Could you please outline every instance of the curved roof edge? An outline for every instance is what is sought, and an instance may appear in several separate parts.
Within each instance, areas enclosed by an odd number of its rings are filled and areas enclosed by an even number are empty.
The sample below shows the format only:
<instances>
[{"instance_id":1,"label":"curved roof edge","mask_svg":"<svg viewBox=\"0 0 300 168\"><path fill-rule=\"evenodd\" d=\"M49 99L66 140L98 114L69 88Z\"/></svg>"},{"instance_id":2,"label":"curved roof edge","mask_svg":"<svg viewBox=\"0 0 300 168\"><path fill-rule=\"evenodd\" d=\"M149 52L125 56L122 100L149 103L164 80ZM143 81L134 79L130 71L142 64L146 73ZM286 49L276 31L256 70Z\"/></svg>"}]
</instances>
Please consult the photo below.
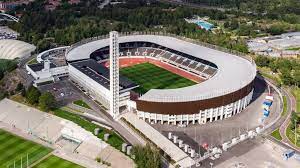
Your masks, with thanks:
<instances>
[{"instance_id":1,"label":"curved roof edge","mask_svg":"<svg viewBox=\"0 0 300 168\"><path fill-rule=\"evenodd\" d=\"M168 36L152 35L132 35L128 36L123 36L119 37L119 43L139 41L145 41L154 43L203 59L212 62L218 66L218 72L213 77L202 83L187 87L175 89L152 89L139 98L141 100L159 102L171 102L194 101L208 99L234 92L244 87L253 81L256 75L256 67L255 63L241 57L228 53L209 48L180 39ZM66 55L67 61L72 61L84 59L88 59L91 53L98 49L109 45L109 39L99 39L95 38L95 41L88 42L84 41L81 45L80 43L70 48Z\"/></svg>"},{"instance_id":2,"label":"curved roof edge","mask_svg":"<svg viewBox=\"0 0 300 168\"><path fill-rule=\"evenodd\" d=\"M33 45L22 41L9 39L4 39L0 40L0 58L3 59L9 59L22 58L22 57L30 55L34 50L35 52L36 47Z\"/></svg>"}]
</instances>

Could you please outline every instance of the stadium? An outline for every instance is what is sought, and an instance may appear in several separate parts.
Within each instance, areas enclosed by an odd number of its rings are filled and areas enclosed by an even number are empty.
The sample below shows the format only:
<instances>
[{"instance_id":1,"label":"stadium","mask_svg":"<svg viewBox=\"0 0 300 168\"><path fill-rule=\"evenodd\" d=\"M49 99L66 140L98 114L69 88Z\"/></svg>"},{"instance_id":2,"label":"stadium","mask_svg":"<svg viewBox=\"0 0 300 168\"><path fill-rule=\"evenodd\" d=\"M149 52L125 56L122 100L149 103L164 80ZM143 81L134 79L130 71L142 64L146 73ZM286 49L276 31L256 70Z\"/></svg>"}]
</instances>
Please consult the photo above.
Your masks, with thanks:
<instances>
[{"instance_id":1,"label":"stadium","mask_svg":"<svg viewBox=\"0 0 300 168\"><path fill-rule=\"evenodd\" d=\"M145 120L156 123L181 124L193 124L197 123L201 124L227 118L241 112L251 101L253 93L253 84L256 74L256 66L253 61L231 54L189 42L185 40L174 37L161 35L121 35L118 39L119 45L120 89L120 107L126 106L137 111L138 117ZM96 38L87 39L75 44L68 48L65 55L68 62L69 70L69 75L72 82L91 97L108 108L110 95L109 90L109 46L110 42L108 37L94 37Z\"/></svg>"}]
</instances>

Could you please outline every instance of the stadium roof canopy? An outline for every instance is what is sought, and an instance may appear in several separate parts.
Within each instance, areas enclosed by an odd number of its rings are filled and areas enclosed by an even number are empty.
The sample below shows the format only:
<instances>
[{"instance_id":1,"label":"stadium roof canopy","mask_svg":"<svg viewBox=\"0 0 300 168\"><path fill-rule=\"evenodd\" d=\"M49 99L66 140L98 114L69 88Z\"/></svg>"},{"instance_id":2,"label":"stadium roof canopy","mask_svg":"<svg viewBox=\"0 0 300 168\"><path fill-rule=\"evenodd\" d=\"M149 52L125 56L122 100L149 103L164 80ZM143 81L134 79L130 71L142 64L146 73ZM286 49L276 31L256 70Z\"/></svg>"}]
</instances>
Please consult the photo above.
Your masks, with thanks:
<instances>
[{"instance_id":1,"label":"stadium roof canopy","mask_svg":"<svg viewBox=\"0 0 300 168\"><path fill-rule=\"evenodd\" d=\"M35 46L25 42L17 40L5 39L4 40L0 40L0 59L12 59L25 57L30 55L36 48Z\"/></svg>"},{"instance_id":2,"label":"stadium roof canopy","mask_svg":"<svg viewBox=\"0 0 300 168\"><path fill-rule=\"evenodd\" d=\"M132 35L128 36L123 36L119 37L119 43L132 42L150 42L182 52L211 62L218 66L218 72L211 78L201 83L183 88L173 89L152 89L139 98L140 100L158 102L173 102L192 101L203 100L221 96L237 91L251 83L254 79L256 75L256 64L241 57L195 44L172 37L155 35ZM109 45L109 39L102 39L80 45L72 49L67 53L66 57L68 61L73 61L86 59L90 59L90 54L99 49Z\"/></svg>"},{"instance_id":3,"label":"stadium roof canopy","mask_svg":"<svg viewBox=\"0 0 300 168\"><path fill-rule=\"evenodd\" d=\"M110 77L109 73L110 73L108 68L102 65L97 63L95 60L89 59L87 60L80 61L73 63L71 63L71 65L81 72L88 76L98 83L105 87L106 89L110 89ZM120 90L136 88L138 86L127 78L121 75L119 76L120 80Z\"/></svg>"}]
</instances>

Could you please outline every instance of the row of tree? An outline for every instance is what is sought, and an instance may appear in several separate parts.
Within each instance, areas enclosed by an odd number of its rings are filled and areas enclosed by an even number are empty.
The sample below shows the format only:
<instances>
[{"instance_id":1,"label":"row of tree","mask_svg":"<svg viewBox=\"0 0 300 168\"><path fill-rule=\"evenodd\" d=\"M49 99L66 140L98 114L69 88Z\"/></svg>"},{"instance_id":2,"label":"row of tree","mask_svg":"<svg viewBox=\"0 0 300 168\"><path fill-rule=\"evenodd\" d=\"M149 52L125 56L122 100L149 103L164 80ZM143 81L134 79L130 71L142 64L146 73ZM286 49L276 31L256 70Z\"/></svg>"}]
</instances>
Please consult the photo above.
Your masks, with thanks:
<instances>
[{"instance_id":1,"label":"row of tree","mask_svg":"<svg viewBox=\"0 0 300 168\"><path fill-rule=\"evenodd\" d=\"M278 73L280 76L282 83L282 84L287 85L294 85L300 87L300 61L297 59L289 59L277 58L273 58L262 56L257 56L255 60L256 64L261 67L266 67L270 68L273 73Z\"/></svg>"},{"instance_id":2,"label":"row of tree","mask_svg":"<svg viewBox=\"0 0 300 168\"><path fill-rule=\"evenodd\" d=\"M239 10L243 12L250 12L258 16L259 17L264 17L272 19L284 19L288 15L294 18L295 15L300 15L300 1L298 0L184 0L184 2L194 3L220 7L234 9L232 8Z\"/></svg>"},{"instance_id":3,"label":"row of tree","mask_svg":"<svg viewBox=\"0 0 300 168\"><path fill-rule=\"evenodd\" d=\"M19 8L14 11L24 13L19 23L10 23L10 26L21 34L20 39L37 45L40 52L51 47L51 43L55 43L59 45L69 45L79 41L85 38L107 34L109 31L114 30L121 32L136 31L160 31L167 32L179 35L183 35L220 46L244 52L248 51L244 40L239 38L232 40L229 34L223 33L222 31L214 33L205 31L198 28L195 24L191 24L184 21L184 18L189 18L195 15L202 16L208 16L212 19L219 20L227 19L226 13L218 10L199 9L194 9L183 7L177 7L153 1L139 0L131 0L118 5L108 6L101 10L98 9L99 2L94 0L87 0L78 5L72 5L62 6L53 11L45 11L43 1L35 1L28 6Z\"/></svg>"}]
</instances>

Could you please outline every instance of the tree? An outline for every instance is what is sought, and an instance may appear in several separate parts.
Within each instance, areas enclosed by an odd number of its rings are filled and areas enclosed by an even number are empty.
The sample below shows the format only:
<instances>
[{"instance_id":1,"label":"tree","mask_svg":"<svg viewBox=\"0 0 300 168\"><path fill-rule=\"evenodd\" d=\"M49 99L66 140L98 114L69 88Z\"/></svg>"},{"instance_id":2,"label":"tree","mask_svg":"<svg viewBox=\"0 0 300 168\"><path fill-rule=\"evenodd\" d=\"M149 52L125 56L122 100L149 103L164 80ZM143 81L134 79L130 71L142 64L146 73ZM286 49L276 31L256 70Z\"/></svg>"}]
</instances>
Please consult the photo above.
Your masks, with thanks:
<instances>
[{"instance_id":1,"label":"tree","mask_svg":"<svg viewBox=\"0 0 300 168\"><path fill-rule=\"evenodd\" d=\"M279 24L274 24L276 25L272 25L268 30L268 32L272 35L277 35L281 34L285 32L285 30L284 26Z\"/></svg>"},{"instance_id":2,"label":"tree","mask_svg":"<svg viewBox=\"0 0 300 168\"><path fill-rule=\"evenodd\" d=\"M4 72L0 70L0 81L4 76Z\"/></svg>"},{"instance_id":3,"label":"tree","mask_svg":"<svg viewBox=\"0 0 300 168\"><path fill-rule=\"evenodd\" d=\"M288 85L294 84L293 83L294 81L292 76L289 70L285 69L284 68L281 72L280 78L282 79L283 84Z\"/></svg>"},{"instance_id":4,"label":"tree","mask_svg":"<svg viewBox=\"0 0 300 168\"><path fill-rule=\"evenodd\" d=\"M39 40L37 43L37 48L39 53L40 52L50 49L51 45L51 44L50 40L45 39L41 39L43 40Z\"/></svg>"},{"instance_id":5,"label":"tree","mask_svg":"<svg viewBox=\"0 0 300 168\"><path fill-rule=\"evenodd\" d=\"M49 92L46 92L42 94L39 98L39 108L40 106L41 110L46 111L48 111L54 108L55 108L56 104L56 101L54 96Z\"/></svg>"},{"instance_id":6,"label":"tree","mask_svg":"<svg viewBox=\"0 0 300 168\"><path fill-rule=\"evenodd\" d=\"M265 67L269 66L270 60L270 59L265 56L257 56L255 60L256 64L261 67Z\"/></svg>"},{"instance_id":7,"label":"tree","mask_svg":"<svg viewBox=\"0 0 300 168\"><path fill-rule=\"evenodd\" d=\"M291 129L295 129L295 125L296 127L300 122L300 117L297 115L298 114L293 111L291 115L290 122L291 120Z\"/></svg>"},{"instance_id":8,"label":"tree","mask_svg":"<svg viewBox=\"0 0 300 168\"><path fill-rule=\"evenodd\" d=\"M300 70L298 69L294 72L294 76L293 74L294 78L294 81L295 83L299 88L300 84Z\"/></svg>"},{"instance_id":9,"label":"tree","mask_svg":"<svg viewBox=\"0 0 300 168\"><path fill-rule=\"evenodd\" d=\"M15 91L18 92L23 90L24 86L20 81L16 87Z\"/></svg>"},{"instance_id":10,"label":"tree","mask_svg":"<svg viewBox=\"0 0 300 168\"><path fill-rule=\"evenodd\" d=\"M26 94L26 98L29 103L33 105L38 103L39 102L39 98L41 94L39 90L36 88L32 86L30 86L27 91Z\"/></svg>"},{"instance_id":11,"label":"tree","mask_svg":"<svg viewBox=\"0 0 300 168\"><path fill-rule=\"evenodd\" d=\"M161 156L159 153L159 151L153 148L148 144L145 147L141 146L135 146L133 150L133 152L135 156L135 161L137 168L160 168L161 166Z\"/></svg>"}]
</instances>

